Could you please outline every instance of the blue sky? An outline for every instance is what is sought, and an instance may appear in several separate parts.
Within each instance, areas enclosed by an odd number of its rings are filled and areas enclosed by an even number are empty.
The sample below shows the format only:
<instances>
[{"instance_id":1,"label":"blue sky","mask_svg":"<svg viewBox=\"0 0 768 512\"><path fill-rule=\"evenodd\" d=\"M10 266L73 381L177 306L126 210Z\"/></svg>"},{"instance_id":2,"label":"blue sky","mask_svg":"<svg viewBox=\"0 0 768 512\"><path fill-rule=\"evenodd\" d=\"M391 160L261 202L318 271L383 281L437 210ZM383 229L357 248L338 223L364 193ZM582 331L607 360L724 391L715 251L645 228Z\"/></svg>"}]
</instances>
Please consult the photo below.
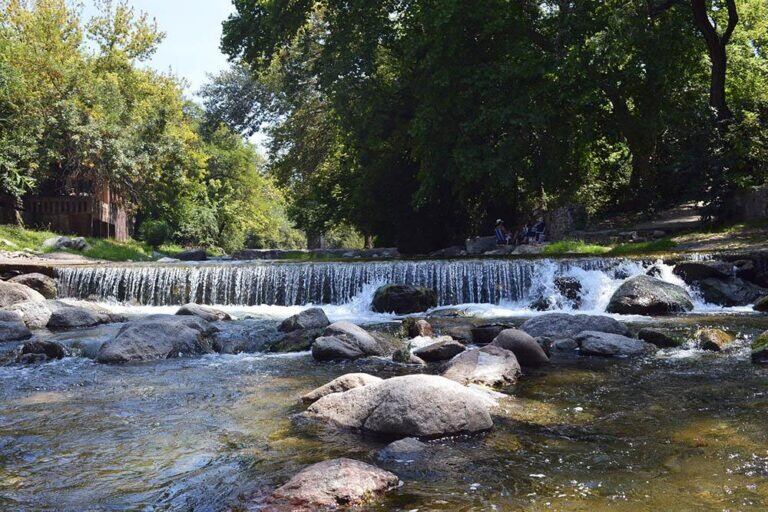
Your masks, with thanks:
<instances>
[{"instance_id":1,"label":"blue sky","mask_svg":"<svg viewBox=\"0 0 768 512\"><path fill-rule=\"evenodd\" d=\"M206 74L224 69L227 65L226 57L220 52L221 23L234 11L231 0L129 0L129 4L139 11L144 11L157 20L160 29L166 33L166 37L149 63L154 68L161 71L172 70L174 74L185 79L188 83L187 92L191 97L206 80ZM93 0L84 0L83 17L87 19L95 12Z\"/></svg>"}]
</instances>

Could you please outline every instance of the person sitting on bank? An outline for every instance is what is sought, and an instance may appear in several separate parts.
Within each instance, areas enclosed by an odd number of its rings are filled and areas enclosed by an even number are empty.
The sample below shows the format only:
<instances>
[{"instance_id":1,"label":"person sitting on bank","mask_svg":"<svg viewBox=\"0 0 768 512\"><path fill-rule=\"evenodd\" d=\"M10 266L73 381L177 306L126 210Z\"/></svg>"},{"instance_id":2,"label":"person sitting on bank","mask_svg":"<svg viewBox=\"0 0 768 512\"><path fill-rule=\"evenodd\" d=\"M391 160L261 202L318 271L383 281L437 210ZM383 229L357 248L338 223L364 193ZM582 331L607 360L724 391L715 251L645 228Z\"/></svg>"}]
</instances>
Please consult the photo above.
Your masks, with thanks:
<instances>
[{"instance_id":1,"label":"person sitting on bank","mask_svg":"<svg viewBox=\"0 0 768 512\"><path fill-rule=\"evenodd\" d=\"M545 238L546 225L544 219L541 217L539 217L534 225L530 228L529 233L529 242L538 243L543 243Z\"/></svg>"},{"instance_id":2,"label":"person sitting on bank","mask_svg":"<svg viewBox=\"0 0 768 512\"><path fill-rule=\"evenodd\" d=\"M497 245L508 245L512 243L513 239L512 235L509 230L504 223L502 219L497 219L496 223L496 227L494 231L496 237Z\"/></svg>"}]
</instances>

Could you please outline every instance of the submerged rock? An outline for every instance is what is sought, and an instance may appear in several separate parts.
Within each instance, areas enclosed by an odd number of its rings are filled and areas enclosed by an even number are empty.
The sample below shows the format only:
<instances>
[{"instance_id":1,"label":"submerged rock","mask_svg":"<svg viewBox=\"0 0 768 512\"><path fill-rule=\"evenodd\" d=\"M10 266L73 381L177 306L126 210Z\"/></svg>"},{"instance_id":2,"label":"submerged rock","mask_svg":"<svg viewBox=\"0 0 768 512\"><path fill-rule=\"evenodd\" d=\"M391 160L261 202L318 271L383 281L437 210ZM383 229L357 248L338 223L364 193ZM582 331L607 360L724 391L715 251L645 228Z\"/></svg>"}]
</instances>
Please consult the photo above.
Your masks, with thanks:
<instances>
[{"instance_id":1,"label":"submerged rock","mask_svg":"<svg viewBox=\"0 0 768 512\"><path fill-rule=\"evenodd\" d=\"M223 311L207 306L200 305L192 303L190 303L180 307L175 314L181 316L196 316L208 322L223 321L229 321L233 319L229 314Z\"/></svg>"},{"instance_id":2,"label":"submerged rock","mask_svg":"<svg viewBox=\"0 0 768 512\"><path fill-rule=\"evenodd\" d=\"M407 314L425 311L429 309L437 306L437 295L434 290L427 288L409 285L395 284L388 284L377 289L373 297L372 306L373 311L384 313Z\"/></svg>"},{"instance_id":3,"label":"submerged rock","mask_svg":"<svg viewBox=\"0 0 768 512\"><path fill-rule=\"evenodd\" d=\"M655 352L656 348L652 345L640 340L616 334L587 331L578 335L575 339L579 344L581 353L587 355L610 356L625 356L638 355Z\"/></svg>"},{"instance_id":4,"label":"submerged rock","mask_svg":"<svg viewBox=\"0 0 768 512\"><path fill-rule=\"evenodd\" d=\"M716 351L722 351L735 341L735 336L720 329L714 328L704 328L699 330L694 334L700 346L703 350Z\"/></svg>"},{"instance_id":5,"label":"submerged rock","mask_svg":"<svg viewBox=\"0 0 768 512\"><path fill-rule=\"evenodd\" d=\"M55 280L48 276L40 273L31 273L17 276L9 280L9 282L21 284L35 290L47 299L55 299L57 295L57 284Z\"/></svg>"},{"instance_id":6,"label":"submerged rock","mask_svg":"<svg viewBox=\"0 0 768 512\"><path fill-rule=\"evenodd\" d=\"M421 441L416 438L409 437L394 441L378 452L377 458L382 461L393 461L398 462L407 461L411 461L419 457L429 449L430 445Z\"/></svg>"},{"instance_id":7,"label":"submerged rock","mask_svg":"<svg viewBox=\"0 0 768 512\"><path fill-rule=\"evenodd\" d=\"M767 330L753 339L751 347L751 359L753 363L762 364L768 364L768 332Z\"/></svg>"},{"instance_id":8,"label":"submerged rock","mask_svg":"<svg viewBox=\"0 0 768 512\"><path fill-rule=\"evenodd\" d=\"M25 340L32 337L32 333L17 313L0 310L0 342L7 342Z\"/></svg>"},{"instance_id":9,"label":"submerged rock","mask_svg":"<svg viewBox=\"0 0 768 512\"><path fill-rule=\"evenodd\" d=\"M581 301L582 285L580 281L574 277L564 276L559 276L554 279L554 285L559 292L566 300L570 302L573 307L577 309L581 307Z\"/></svg>"},{"instance_id":10,"label":"submerged rock","mask_svg":"<svg viewBox=\"0 0 768 512\"><path fill-rule=\"evenodd\" d=\"M678 336L668 331L654 328L644 328L639 331L638 336L641 340L661 348L671 348L678 347L684 344L685 340L682 336Z\"/></svg>"},{"instance_id":11,"label":"submerged rock","mask_svg":"<svg viewBox=\"0 0 768 512\"><path fill-rule=\"evenodd\" d=\"M327 327L330 323L324 311L320 308L309 308L295 315L289 317L282 322L277 329L282 332L292 332L297 330L320 329Z\"/></svg>"},{"instance_id":12,"label":"submerged rock","mask_svg":"<svg viewBox=\"0 0 768 512\"><path fill-rule=\"evenodd\" d=\"M452 338L444 336L436 338L436 342L413 351L414 355L427 362L436 362L448 360L459 354L465 350L465 346Z\"/></svg>"},{"instance_id":13,"label":"submerged rock","mask_svg":"<svg viewBox=\"0 0 768 512\"><path fill-rule=\"evenodd\" d=\"M543 347L530 335L524 331L517 329L506 329L499 334L493 341L491 345L500 347L513 352L521 365L525 367L538 367L548 363L549 359Z\"/></svg>"},{"instance_id":14,"label":"submerged rock","mask_svg":"<svg viewBox=\"0 0 768 512\"><path fill-rule=\"evenodd\" d=\"M640 275L629 279L623 283L613 295L610 300L607 311L611 313L649 315L663 315L689 311L693 309L692 299L684 288L646 275Z\"/></svg>"},{"instance_id":15,"label":"submerged rock","mask_svg":"<svg viewBox=\"0 0 768 512\"><path fill-rule=\"evenodd\" d=\"M310 404L329 394L347 391L355 388L382 381L381 378L364 373L352 373L343 375L320 387L302 396L302 402Z\"/></svg>"},{"instance_id":16,"label":"submerged rock","mask_svg":"<svg viewBox=\"0 0 768 512\"><path fill-rule=\"evenodd\" d=\"M409 375L389 379L345 392L327 395L310 406L304 414L306 418L331 424L337 426L385 436L400 437L436 437L489 430L493 425L489 410L492 405L487 397L447 378L428 375Z\"/></svg>"},{"instance_id":17,"label":"submerged rock","mask_svg":"<svg viewBox=\"0 0 768 512\"><path fill-rule=\"evenodd\" d=\"M698 282L698 286L704 300L709 303L730 307L733 306L745 306L754 303L767 294L768 290L757 286L742 279L736 278L725 280L710 278Z\"/></svg>"},{"instance_id":18,"label":"submerged rock","mask_svg":"<svg viewBox=\"0 0 768 512\"><path fill-rule=\"evenodd\" d=\"M397 486L399 482L398 477L392 473L363 462L346 458L339 458L314 464L302 470L282 486L275 490L269 499L271 510L300 511L309 511L359 505L371 500L373 497Z\"/></svg>"},{"instance_id":19,"label":"submerged rock","mask_svg":"<svg viewBox=\"0 0 768 512\"><path fill-rule=\"evenodd\" d=\"M362 328L347 321L340 321L329 325L324 331L322 336L317 338L312 345L312 356L319 361L354 359L370 356L385 355L385 352L373 336Z\"/></svg>"},{"instance_id":20,"label":"submerged rock","mask_svg":"<svg viewBox=\"0 0 768 512\"><path fill-rule=\"evenodd\" d=\"M96 357L97 362L113 364L155 360L203 354L213 352L209 337L216 330L211 326L199 318L168 315L154 315L138 321L131 322L122 327L115 338L103 344Z\"/></svg>"},{"instance_id":21,"label":"submerged rock","mask_svg":"<svg viewBox=\"0 0 768 512\"><path fill-rule=\"evenodd\" d=\"M513 352L491 344L479 349L467 350L450 360L442 376L465 385L474 384L492 387L500 387L515 384L522 372L518 360Z\"/></svg>"},{"instance_id":22,"label":"submerged rock","mask_svg":"<svg viewBox=\"0 0 768 512\"><path fill-rule=\"evenodd\" d=\"M574 315L563 313L551 313L529 319L520 326L520 330L524 331L534 337L549 337L555 339L573 338L583 331L595 331L612 333L624 335L628 334L628 330L625 325L610 317L598 315L588 315L580 314Z\"/></svg>"}]
</instances>

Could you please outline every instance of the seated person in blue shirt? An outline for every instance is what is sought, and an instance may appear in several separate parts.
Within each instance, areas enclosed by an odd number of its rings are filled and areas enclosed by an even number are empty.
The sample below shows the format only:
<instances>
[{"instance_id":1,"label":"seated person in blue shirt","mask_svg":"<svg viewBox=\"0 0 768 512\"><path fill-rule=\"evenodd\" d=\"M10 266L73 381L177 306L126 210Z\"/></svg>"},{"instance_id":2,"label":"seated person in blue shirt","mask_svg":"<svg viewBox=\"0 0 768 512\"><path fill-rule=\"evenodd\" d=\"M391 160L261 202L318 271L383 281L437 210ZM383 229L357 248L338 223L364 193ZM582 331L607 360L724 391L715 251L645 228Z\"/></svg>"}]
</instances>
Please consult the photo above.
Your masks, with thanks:
<instances>
[{"instance_id":1,"label":"seated person in blue shirt","mask_svg":"<svg viewBox=\"0 0 768 512\"><path fill-rule=\"evenodd\" d=\"M511 233L504 223L502 219L497 219L496 224L495 232L496 240L498 245L508 245L512 243L513 238Z\"/></svg>"}]
</instances>

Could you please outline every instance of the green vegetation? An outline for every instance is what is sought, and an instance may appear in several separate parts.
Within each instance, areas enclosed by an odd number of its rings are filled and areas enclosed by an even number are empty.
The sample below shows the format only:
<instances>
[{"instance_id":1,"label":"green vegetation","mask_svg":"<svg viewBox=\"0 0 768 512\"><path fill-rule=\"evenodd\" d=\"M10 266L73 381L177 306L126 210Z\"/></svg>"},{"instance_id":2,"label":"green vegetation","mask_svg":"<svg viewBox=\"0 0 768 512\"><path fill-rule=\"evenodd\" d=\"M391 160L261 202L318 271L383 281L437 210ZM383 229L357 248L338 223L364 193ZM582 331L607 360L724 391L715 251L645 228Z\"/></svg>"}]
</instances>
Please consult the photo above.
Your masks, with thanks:
<instances>
[{"instance_id":1,"label":"green vegetation","mask_svg":"<svg viewBox=\"0 0 768 512\"><path fill-rule=\"evenodd\" d=\"M563 240L546 245L543 249L542 254L549 255L575 254L594 255L599 255L607 253L612 249L603 245L588 244L580 240Z\"/></svg>"},{"instance_id":2,"label":"green vegetation","mask_svg":"<svg viewBox=\"0 0 768 512\"><path fill-rule=\"evenodd\" d=\"M645 242L639 242L623 244L613 247L608 253L609 255L616 256L661 252L666 252L673 251L678 243L668 238Z\"/></svg>"},{"instance_id":3,"label":"green vegetation","mask_svg":"<svg viewBox=\"0 0 768 512\"><path fill-rule=\"evenodd\" d=\"M705 201L707 215L727 219L732 195L739 189L767 182L768 172L768 5L762 0L586 0L577 2L482 0L333 2L238 0L236 13L224 23L223 46L235 63L232 69L218 76L206 91L206 105L234 129L250 133L267 120L272 138L267 168L287 194L289 216L310 235L344 222L381 245L395 245L405 252L423 253L460 242L468 236L492 232L494 218L504 218L513 229L524 223L534 210L573 203L586 205L591 215L654 211L684 199Z\"/></svg>"},{"instance_id":4,"label":"green vegetation","mask_svg":"<svg viewBox=\"0 0 768 512\"><path fill-rule=\"evenodd\" d=\"M149 70L142 64L153 54L165 35L146 14L136 12L124 1L97 0L98 14L91 19L82 19L76 7L66 0L0 0L0 192L4 206L19 207L25 194L62 195L101 191L105 186L135 214L140 224L151 220L165 223L169 228L169 239L176 243L231 251L245 247L299 247L304 241L287 218L284 195L265 172L263 159L245 138L222 123L216 115L185 99L179 78ZM107 244L98 251L108 256L115 246ZM126 253L139 257L142 251L125 248Z\"/></svg>"}]
</instances>

